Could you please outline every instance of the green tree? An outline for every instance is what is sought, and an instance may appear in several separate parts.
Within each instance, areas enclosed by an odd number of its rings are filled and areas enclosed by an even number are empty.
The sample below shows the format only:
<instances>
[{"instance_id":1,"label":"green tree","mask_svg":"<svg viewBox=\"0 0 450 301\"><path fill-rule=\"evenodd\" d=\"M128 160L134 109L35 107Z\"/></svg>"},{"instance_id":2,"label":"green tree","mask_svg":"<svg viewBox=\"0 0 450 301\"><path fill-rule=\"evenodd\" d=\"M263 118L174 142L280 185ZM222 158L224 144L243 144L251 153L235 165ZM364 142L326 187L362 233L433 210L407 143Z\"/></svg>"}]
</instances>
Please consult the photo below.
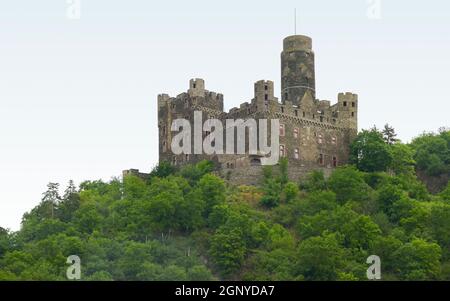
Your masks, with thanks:
<instances>
[{"instance_id":1,"label":"green tree","mask_svg":"<svg viewBox=\"0 0 450 301\"><path fill-rule=\"evenodd\" d=\"M364 179L363 174L350 165L345 167L341 167L335 170L329 179L328 185L331 190L336 193L336 197L338 202L342 204L347 201L363 201L368 199L369 195L370 187L365 183Z\"/></svg>"},{"instance_id":2,"label":"green tree","mask_svg":"<svg viewBox=\"0 0 450 301\"><path fill-rule=\"evenodd\" d=\"M177 168L169 162L167 161L162 161L155 167L153 169L150 174L150 178L156 177L161 178L165 178L171 175L173 175L177 172Z\"/></svg>"},{"instance_id":3,"label":"green tree","mask_svg":"<svg viewBox=\"0 0 450 301\"><path fill-rule=\"evenodd\" d=\"M397 272L403 280L437 280L440 275L440 267L441 249L439 245L427 242L421 239L413 239L412 241L401 246L398 250L394 252L395 264L395 268Z\"/></svg>"},{"instance_id":4,"label":"green tree","mask_svg":"<svg viewBox=\"0 0 450 301\"><path fill-rule=\"evenodd\" d=\"M0 258L8 251L10 250L11 246L11 242L9 236L9 231L6 230L0 227Z\"/></svg>"},{"instance_id":5,"label":"green tree","mask_svg":"<svg viewBox=\"0 0 450 301\"><path fill-rule=\"evenodd\" d=\"M286 203L287 202L291 202L297 198L299 193L299 189L297 185L296 184L292 182L288 182L285 186L283 191Z\"/></svg>"},{"instance_id":6,"label":"green tree","mask_svg":"<svg viewBox=\"0 0 450 301\"><path fill-rule=\"evenodd\" d=\"M261 204L266 207L271 208L276 207L279 205L282 188L280 183L274 179L270 179L265 181L263 188L264 194L262 198L261 199Z\"/></svg>"},{"instance_id":7,"label":"green tree","mask_svg":"<svg viewBox=\"0 0 450 301\"><path fill-rule=\"evenodd\" d=\"M201 265L196 265L189 269L187 275L187 279L190 281L208 281L213 280L213 275L212 275L210 270L208 270L205 266Z\"/></svg>"},{"instance_id":8,"label":"green tree","mask_svg":"<svg viewBox=\"0 0 450 301\"><path fill-rule=\"evenodd\" d=\"M57 183L49 183L47 186L47 191L43 194L42 203L47 205L49 207L48 211L49 210L51 218L55 218L55 210L61 198L59 195L59 184Z\"/></svg>"},{"instance_id":9,"label":"green tree","mask_svg":"<svg viewBox=\"0 0 450 301\"><path fill-rule=\"evenodd\" d=\"M430 175L439 175L448 172L450 169L450 151L449 147L448 140L445 140L446 134L444 133L440 135L432 134L424 134L417 138L412 141L411 146L415 151L414 159L417 163L417 167Z\"/></svg>"},{"instance_id":10,"label":"green tree","mask_svg":"<svg viewBox=\"0 0 450 301\"><path fill-rule=\"evenodd\" d=\"M436 203L431 208L430 217L429 221L431 230L433 236L439 243L442 247L443 246L447 251L450 246L450 205L440 203Z\"/></svg>"},{"instance_id":11,"label":"green tree","mask_svg":"<svg viewBox=\"0 0 450 301\"><path fill-rule=\"evenodd\" d=\"M384 140L387 144L392 145L400 140L396 139L397 135L395 132L394 128L392 127L388 124L386 124L382 132Z\"/></svg>"},{"instance_id":12,"label":"green tree","mask_svg":"<svg viewBox=\"0 0 450 301\"><path fill-rule=\"evenodd\" d=\"M400 174L413 175L415 171L414 168L416 163L413 158L415 152L409 146L401 143L396 143L391 145L390 149L391 151L392 159L391 163L389 167L394 173L398 175Z\"/></svg>"},{"instance_id":13,"label":"green tree","mask_svg":"<svg viewBox=\"0 0 450 301\"><path fill-rule=\"evenodd\" d=\"M182 176L188 180L191 184L191 185L195 185L201 178L207 174L211 173L214 169L214 163L210 161L205 160L200 162L195 165L188 165L183 167L180 171L181 176Z\"/></svg>"},{"instance_id":14,"label":"green tree","mask_svg":"<svg viewBox=\"0 0 450 301\"><path fill-rule=\"evenodd\" d=\"M384 140L382 134L375 129L369 131L363 130L352 143L350 147L351 148L350 161L357 166L358 169L362 171L369 172L386 171L392 160L392 156L389 149L389 145Z\"/></svg>"},{"instance_id":15,"label":"green tree","mask_svg":"<svg viewBox=\"0 0 450 301\"><path fill-rule=\"evenodd\" d=\"M301 188L305 190L310 192L315 191L326 190L327 186L324 174L322 170L316 170L309 173L308 174L306 178L301 184Z\"/></svg>"},{"instance_id":16,"label":"green tree","mask_svg":"<svg viewBox=\"0 0 450 301\"><path fill-rule=\"evenodd\" d=\"M450 202L450 181L447 185L447 187L439 194L441 198L445 201Z\"/></svg>"},{"instance_id":17,"label":"green tree","mask_svg":"<svg viewBox=\"0 0 450 301\"><path fill-rule=\"evenodd\" d=\"M80 207L80 196L72 180L70 180L68 185L64 193L63 197L58 206L57 215L59 219L65 222L69 222L73 217L74 212Z\"/></svg>"},{"instance_id":18,"label":"green tree","mask_svg":"<svg viewBox=\"0 0 450 301\"><path fill-rule=\"evenodd\" d=\"M309 238L300 243L297 254L297 261L295 267L296 277L303 276L305 280L326 281L330 281L337 280L339 271L344 265L343 258L345 258L345 250L340 245L338 240L334 234L329 234L321 236Z\"/></svg>"},{"instance_id":19,"label":"green tree","mask_svg":"<svg viewBox=\"0 0 450 301\"><path fill-rule=\"evenodd\" d=\"M211 240L211 244L210 253L216 266L218 267L222 275L226 277L229 277L239 269L244 260L246 252L246 247L244 242L242 239L242 234L239 230L235 229L231 231L219 230L214 234Z\"/></svg>"},{"instance_id":20,"label":"green tree","mask_svg":"<svg viewBox=\"0 0 450 301\"><path fill-rule=\"evenodd\" d=\"M288 173L288 162L287 158L281 158L279 162L280 175L279 180L280 183L282 188L287 184L289 180Z\"/></svg>"},{"instance_id":21,"label":"green tree","mask_svg":"<svg viewBox=\"0 0 450 301\"><path fill-rule=\"evenodd\" d=\"M225 185L222 179L218 178L218 177L211 174L207 174L202 177L198 183L198 187L202 198L205 203L205 213L207 217L211 212L213 207L224 203L226 198L226 193Z\"/></svg>"}]
</instances>

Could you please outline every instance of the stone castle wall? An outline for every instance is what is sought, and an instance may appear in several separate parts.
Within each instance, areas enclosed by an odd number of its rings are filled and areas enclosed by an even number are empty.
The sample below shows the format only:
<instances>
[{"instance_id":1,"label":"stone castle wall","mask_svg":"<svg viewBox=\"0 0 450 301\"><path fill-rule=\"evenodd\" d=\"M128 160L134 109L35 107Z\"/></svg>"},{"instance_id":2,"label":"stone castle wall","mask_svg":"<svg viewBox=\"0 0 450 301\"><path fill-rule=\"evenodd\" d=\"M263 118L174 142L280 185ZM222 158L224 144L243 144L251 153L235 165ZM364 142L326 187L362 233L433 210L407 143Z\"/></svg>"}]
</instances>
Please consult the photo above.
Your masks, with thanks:
<instances>
[{"instance_id":1,"label":"stone castle wall","mask_svg":"<svg viewBox=\"0 0 450 301\"><path fill-rule=\"evenodd\" d=\"M172 120L183 118L189 120L193 131L194 111L202 111L202 121L212 118L223 120L230 119L280 119L280 155L288 158L290 178L297 179L313 169L323 169L325 173L348 162L349 146L357 134L358 122L358 95L351 93L339 93L335 105L327 100L319 100L315 98L315 78L314 55L311 38L303 36L292 36L285 39L281 59L281 102L275 97L274 82L261 80L254 84L254 97L251 101L241 104L239 108L233 108L227 112L224 111L224 99L222 94L206 90L204 79L191 79L188 91L175 97L164 94L158 95L158 109L159 149L160 161L167 161L177 165L192 164L205 159L215 161L220 173L231 175L231 181L242 184L256 184L261 175L261 167L256 156L246 154L236 155L174 155L170 148L173 137L176 133L171 131ZM210 133L203 132L203 139ZM194 132L190 139L194 141Z\"/></svg>"}]
</instances>

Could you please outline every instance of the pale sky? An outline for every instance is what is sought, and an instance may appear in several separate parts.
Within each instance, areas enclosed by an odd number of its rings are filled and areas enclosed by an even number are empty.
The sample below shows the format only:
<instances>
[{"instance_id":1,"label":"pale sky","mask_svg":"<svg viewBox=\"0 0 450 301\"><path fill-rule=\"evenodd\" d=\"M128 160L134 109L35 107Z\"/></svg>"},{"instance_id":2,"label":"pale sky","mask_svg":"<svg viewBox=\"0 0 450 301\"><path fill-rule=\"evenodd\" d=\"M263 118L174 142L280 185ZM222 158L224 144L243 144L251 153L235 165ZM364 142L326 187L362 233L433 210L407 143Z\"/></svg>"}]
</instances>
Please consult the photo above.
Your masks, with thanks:
<instances>
[{"instance_id":1,"label":"pale sky","mask_svg":"<svg viewBox=\"0 0 450 301\"><path fill-rule=\"evenodd\" d=\"M22 215L39 203L48 182L59 182L63 187L72 178L78 185L82 180L108 179L120 175L123 169L138 168L147 173L158 160L156 99L158 93L168 93L174 96L188 89L189 78L205 78L207 90L224 93L226 110L252 99L254 82L263 79L274 81L279 95L280 86L280 56L283 38L294 33L294 7L299 12L298 33L311 36L316 57L316 75L317 97L335 102L339 92L353 92L359 94L359 128L381 127L387 122L394 126L402 140L407 141L425 131L435 131L442 126L449 126L448 82L450 77L450 2L434 0L425 1L381 0L380 18L370 6L378 1L355 0L273 1L251 0L206 1L82 0L80 19L74 20L67 17L67 0L0 0L0 226L18 231Z\"/></svg>"}]
</instances>

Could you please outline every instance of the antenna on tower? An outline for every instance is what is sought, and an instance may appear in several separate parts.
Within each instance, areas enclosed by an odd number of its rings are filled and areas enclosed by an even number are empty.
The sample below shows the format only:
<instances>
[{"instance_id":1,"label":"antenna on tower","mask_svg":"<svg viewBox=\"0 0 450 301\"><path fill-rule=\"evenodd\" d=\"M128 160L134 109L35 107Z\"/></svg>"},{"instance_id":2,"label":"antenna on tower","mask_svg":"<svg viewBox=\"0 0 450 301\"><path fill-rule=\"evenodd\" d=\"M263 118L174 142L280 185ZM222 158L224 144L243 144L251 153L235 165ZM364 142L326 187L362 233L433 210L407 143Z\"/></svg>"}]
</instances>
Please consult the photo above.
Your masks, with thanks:
<instances>
[{"instance_id":1,"label":"antenna on tower","mask_svg":"<svg viewBox=\"0 0 450 301\"><path fill-rule=\"evenodd\" d=\"M294 32L296 36L297 34L297 10L295 7L294 12Z\"/></svg>"}]
</instances>

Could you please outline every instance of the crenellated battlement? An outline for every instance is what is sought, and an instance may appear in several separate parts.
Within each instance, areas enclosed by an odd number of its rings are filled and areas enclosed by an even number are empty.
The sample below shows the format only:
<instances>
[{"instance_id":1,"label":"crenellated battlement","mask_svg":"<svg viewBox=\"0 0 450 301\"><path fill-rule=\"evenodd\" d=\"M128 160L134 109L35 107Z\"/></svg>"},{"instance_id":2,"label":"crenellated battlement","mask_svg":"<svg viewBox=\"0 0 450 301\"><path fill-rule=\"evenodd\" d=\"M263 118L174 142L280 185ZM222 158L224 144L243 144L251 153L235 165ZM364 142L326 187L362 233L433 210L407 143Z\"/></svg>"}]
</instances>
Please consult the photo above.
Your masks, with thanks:
<instances>
[{"instance_id":1,"label":"crenellated battlement","mask_svg":"<svg viewBox=\"0 0 450 301\"><path fill-rule=\"evenodd\" d=\"M261 80L254 83L254 97L225 113L224 108L224 98L223 94L206 90L205 80L200 78L190 79L188 90L174 97L164 94L158 95L158 116L160 161L169 161L176 165L197 162L203 159L211 160L215 162L225 170L232 171L237 168L255 168L259 159L251 155L216 155L212 156L200 155L172 155L170 147L174 133L170 131L173 120L180 118L189 119L193 128L193 117L195 111L201 111L203 120L213 118L222 120L231 119L280 119L280 156L288 158L291 166L300 170L323 169L334 168L347 162L350 144L356 135L358 127L358 95L350 92L338 93L336 103L329 100L320 100L316 98L314 56L311 37L297 35L288 37L283 42L283 51L281 55L281 94L279 99L276 95L274 82L270 80ZM204 136L208 136L208 132L203 132Z\"/></svg>"}]
</instances>

